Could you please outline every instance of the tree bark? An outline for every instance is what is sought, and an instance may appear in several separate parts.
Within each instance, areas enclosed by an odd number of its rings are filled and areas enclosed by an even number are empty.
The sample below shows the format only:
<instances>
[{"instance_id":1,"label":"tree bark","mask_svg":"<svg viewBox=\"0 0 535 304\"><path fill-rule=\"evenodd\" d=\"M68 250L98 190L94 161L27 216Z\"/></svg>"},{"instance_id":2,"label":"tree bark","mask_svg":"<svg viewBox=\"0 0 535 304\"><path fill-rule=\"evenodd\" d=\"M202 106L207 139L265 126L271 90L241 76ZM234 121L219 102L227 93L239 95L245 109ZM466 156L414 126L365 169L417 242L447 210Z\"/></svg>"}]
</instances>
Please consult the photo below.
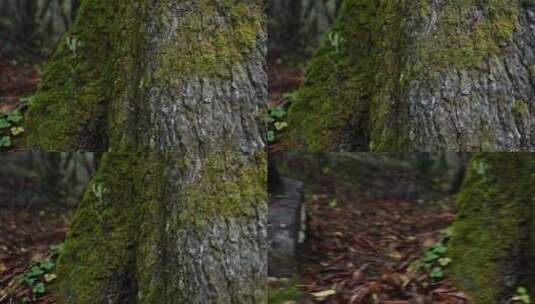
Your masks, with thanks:
<instances>
[{"instance_id":1,"label":"tree bark","mask_svg":"<svg viewBox=\"0 0 535 304\"><path fill-rule=\"evenodd\" d=\"M266 101L265 32L262 1L226 1L204 0L172 1L130 1L87 0L82 2L73 29L65 38L47 67L41 84L31 103L27 117L28 147L50 150L68 150L79 149L106 150L97 173L86 192L58 262L58 292L64 303L264 303L266 298L267 253L266 242L266 169L264 133L257 118Z\"/></svg>"},{"instance_id":2,"label":"tree bark","mask_svg":"<svg viewBox=\"0 0 535 304\"><path fill-rule=\"evenodd\" d=\"M261 155L257 157L228 152L221 154L214 151L211 156L189 160L181 151L163 152L126 150L105 153L100 168L87 190L71 229L58 262L58 291L63 303L265 303L265 294L267 270L266 223L266 164Z\"/></svg>"},{"instance_id":3,"label":"tree bark","mask_svg":"<svg viewBox=\"0 0 535 304\"><path fill-rule=\"evenodd\" d=\"M499 154L478 154L471 160L459 199L459 212L453 227L454 231L448 251L452 261L452 273L456 284L470 294L476 304L505 303L501 302L515 293L514 288L521 286L531 288L535 287L534 273L535 267L535 233L533 189L535 189L535 179L533 175L535 168L535 157L529 153Z\"/></svg>"},{"instance_id":4,"label":"tree bark","mask_svg":"<svg viewBox=\"0 0 535 304\"><path fill-rule=\"evenodd\" d=\"M439 0L393 1L345 0L334 26L309 64L305 84L296 95L289 113L289 121L292 128L288 140L298 146L313 150L370 151L439 151L508 151L535 150L535 5L532 0L489 0L447 1Z\"/></svg>"},{"instance_id":5,"label":"tree bark","mask_svg":"<svg viewBox=\"0 0 535 304\"><path fill-rule=\"evenodd\" d=\"M116 135L121 137L124 129L137 142L162 149L168 147L191 146L187 137L181 138L182 133L197 133L201 142L209 138L235 137L241 140L259 140L255 119L265 99L265 35L262 2L192 0L183 2L169 1L155 1L149 4L144 2L89 0L82 3L77 20L46 67L42 81L32 101L26 118L27 147L50 150L105 150Z\"/></svg>"}]
</instances>

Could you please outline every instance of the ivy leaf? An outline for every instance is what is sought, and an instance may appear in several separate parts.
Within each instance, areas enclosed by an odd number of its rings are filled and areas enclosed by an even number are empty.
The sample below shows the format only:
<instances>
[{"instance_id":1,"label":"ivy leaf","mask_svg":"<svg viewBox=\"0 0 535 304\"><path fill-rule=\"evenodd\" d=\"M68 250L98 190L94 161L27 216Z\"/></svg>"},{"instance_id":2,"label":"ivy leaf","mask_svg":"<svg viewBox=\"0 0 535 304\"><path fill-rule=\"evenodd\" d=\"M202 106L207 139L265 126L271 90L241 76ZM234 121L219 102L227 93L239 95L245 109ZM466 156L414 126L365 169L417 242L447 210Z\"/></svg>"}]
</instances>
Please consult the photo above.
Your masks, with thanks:
<instances>
[{"instance_id":1,"label":"ivy leaf","mask_svg":"<svg viewBox=\"0 0 535 304\"><path fill-rule=\"evenodd\" d=\"M33 286L32 291L35 294L41 294L45 293L46 289L44 283L42 282L40 282Z\"/></svg>"},{"instance_id":2,"label":"ivy leaf","mask_svg":"<svg viewBox=\"0 0 535 304\"><path fill-rule=\"evenodd\" d=\"M46 270L51 270L55 267L55 263L51 260L49 259L47 259L43 261L38 265L42 268Z\"/></svg>"},{"instance_id":3,"label":"ivy leaf","mask_svg":"<svg viewBox=\"0 0 535 304\"><path fill-rule=\"evenodd\" d=\"M438 243L433 246L432 250L434 253L441 254L445 253L447 251L447 247L442 244L443 243Z\"/></svg>"},{"instance_id":4,"label":"ivy leaf","mask_svg":"<svg viewBox=\"0 0 535 304\"><path fill-rule=\"evenodd\" d=\"M11 138L8 136L2 136L4 137L0 137L0 147L10 147L12 143L11 142Z\"/></svg>"},{"instance_id":5,"label":"ivy leaf","mask_svg":"<svg viewBox=\"0 0 535 304\"><path fill-rule=\"evenodd\" d=\"M288 123L284 122L275 122L274 126L277 131L280 131L288 127Z\"/></svg>"},{"instance_id":6,"label":"ivy leaf","mask_svg":"<svg viewBox=\"0 0 535 304\"><path fill-rule=\"evenodd\" d=\"M19 126L20 127L12 127L10 130L12 134L13 135L15 136L20 134L24 132L25 131L24 128Z\"/></svg>"},{"instance_id":7,"label":"ivy leaf","mask_svg":"<svg viewBox=\"0 0 535 304\"><path fill-rule=\"evenodd\" d=\"M440 256L431 251L427 251L424 255L424 262L431 262L440 258Z\"/></svg>"},{"instance_id":8,"label":"ivy leaf","mask_svg":"<svg viewBox=\"0 0 535 304\"><path fill-rule=\"evenodd\" d=\"M11 125L6 119L2 118L0 118L0 129L2 129L10 127Z\"/></svg>"},{"instance_id":9,"label":"ivy leaf","mask_svg":"<svg viewBox=\"0 0 535 304\"><path fill-rule=\"evenodd\" d=\"M513 301L521 301L522 303L529 304L531 303L531 298L529 294L527 289L523 287L518 287L516 290L517 295L512 298Z\"/></svg>"},{"instance_id":10,"label":"ivy leaf","mask_svg":"<svg viewBox=\"0 0 535 304\"><path fill-rule=\"evenodd\" d=\"M439 279L444 277L444 274L442 268L439 267L434 267L430 273L430 277L434 279Z\"/></svg>"},{"instance_id":11,"label":"ivy leaf","mask_svg":"<svg viewBox=\"0 0 535 304\"><path fill-rule=\"evenodd\" d=\"M272 142L274 142L276 138L275 133L274 131L268 131L267 134L267 141L271 143Z\"/></svg>"},{"instance_id":12,"label":"ivy leaf","mask_svg":"<svg viewBox=\"0 0 535 304\"><path fill-rule=\"evenodd\" d=\"M271 108L269 111L270 116L276 119L281 119L285 117L287 113L283 108L275 107L276 108Z\"/></svg>"},{"instance_id":13,"label":"ivy leaf","mask_svg":"<svg viewBox=\"0 0 535 304\"><path fill-rule=\"evenodd\" d=\"M440 265L444 267L450 264L452 260L450 259L452 258L440 258L438 261Z\"/></svg>"},{"instance_id":14,"label":"ivy leaf","mask_svg":"<svg viewBox=\"0 0 535 304\"><path fill-rule=\"evenodd\" d=\"M49 283L50 282L56 279L57 277L56 275L52 273L53 274L45 274L44 277L45 282Z\"/></svg>"},{"instance_id":15,"label":"ivy leaf","mask_svg":"<svg viewBox=\"0 0 535 304\"><path fill-rule=\"evenodd\" d=\"M30 269L29 275L30 277L34 277L38 276L45 273L44 272L41 268L42 267L34 266Z\"/></svg>"},{"instance_id":16,"label":"ivy leaf","mask_svg":"<svg viewBox=\"0 0 535 304\"><path fill-rule=\"evenodd\" d=\"M10 113L8 113L7 118L8 121L15 122L13 123L20 122L23 118L21 112L17 110Z\"/></svg>"}]
</instances>

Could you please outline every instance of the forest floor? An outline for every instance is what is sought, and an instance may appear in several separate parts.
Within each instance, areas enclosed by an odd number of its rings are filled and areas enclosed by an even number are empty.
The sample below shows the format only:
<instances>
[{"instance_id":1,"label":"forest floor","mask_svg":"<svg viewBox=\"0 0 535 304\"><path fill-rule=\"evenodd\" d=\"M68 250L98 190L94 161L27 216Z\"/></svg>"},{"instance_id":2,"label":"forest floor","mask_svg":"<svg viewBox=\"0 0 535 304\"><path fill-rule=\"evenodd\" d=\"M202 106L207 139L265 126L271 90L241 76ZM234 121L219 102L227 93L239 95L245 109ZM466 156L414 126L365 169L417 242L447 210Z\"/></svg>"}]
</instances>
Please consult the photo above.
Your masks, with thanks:
<instances>
[{"instance_id":1,"label":"forest floor","mask_svg":"<svg viewBox=\"0 0 535 304\"><path fill-rule=\"evenodd\" d=\"M27 53L17 40L12 38L4 29L0 28L0 39L3 43L0 47L0 151L13 151L18 150L17 146L23 135L23 129L20 128L13 132L12 127L21 127L22 113L25 109L24 97L30 96L36 88L39 77L39 67L45 58L39 58L34 54L31 55Z\"/></svg>"},{"instance_id":2,"label":"forest floor","mask_svg":"<svg viewBox=\"0 0 535 304\"><path fill-rule=\"evenodd\" d=\"M454 218L454 200L448 197L438 201L394 199L366 200L349 188L343 188L332 179L324 178L306 187L305 202L309 214L307 231L308 240L300 256L300 271L294 278L270 280L270 304L348 303L353 304L365 303L398 304L425 304L429 303L452 304L468 303L466 295L452 287L447 275L449 259L445 257L448 238L447 228Z\"/></svg>"},{"instance_id":3,"label":"forest floor","mask_svg":"<svg viewBox=\"0 0 535 304\"><path fill-rule=\"evenodd\" d=\"M285 150L284 144L277 139L278 135L285 131L282 129L278 130L275 126L276 122L285 123L286 114L289 104L289 99L287 94L296 90L304 81L304 68L301 67L302 63L298 62L291 62L278 56L272 51L268 58L268 107L272 121L269 125L269 131L273 133L273 138L269 142L269 148L270 152L280 152ZM280 111L272 112L272 109L280 109Z\"/></svg>"},{"instance_id":4,"label":"forest floor","mask_svg":"<svg viewBox=\"0 0 535 304\"><path fill-rule=\"evenodd\" d=\"M8 202L2 202L0 216L0 304L31 303L37 303L42 304L55 303L47 289L49 284L54 282L55 276L53 272L55 259L58 250L55 246L63 242L69 227L69 221L68 212L53 211L35 206L27 206L15 205Z\"/></svg>"}]
</instances>

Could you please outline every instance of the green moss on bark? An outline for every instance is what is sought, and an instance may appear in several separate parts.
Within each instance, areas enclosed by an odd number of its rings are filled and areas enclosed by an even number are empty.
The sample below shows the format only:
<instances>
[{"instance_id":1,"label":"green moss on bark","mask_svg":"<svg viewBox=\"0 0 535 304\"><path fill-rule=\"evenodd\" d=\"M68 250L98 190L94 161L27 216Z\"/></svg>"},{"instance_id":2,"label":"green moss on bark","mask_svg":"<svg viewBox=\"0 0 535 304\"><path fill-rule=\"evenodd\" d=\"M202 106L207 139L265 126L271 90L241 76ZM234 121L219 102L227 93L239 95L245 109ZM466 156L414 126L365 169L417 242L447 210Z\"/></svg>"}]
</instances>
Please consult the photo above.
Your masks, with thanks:
<instances>
[{"instance_id":1,"label":"green moss on bark","mask_svg":"<svg viewBox=\"0 0 535 304\"><path fill-rule=\"evenodd\" d=\"M263 26L263 5L261 1L228 0L217 2L207 0L195 1L195 6L189 9L180 20L177 26L177 32L172 34L172 40L160 50L157 60L159 67L154 76L156 80L168 81L173 78L168 75L189 77L196 74L201 77L218 76L230 73L230 68L237 63L244 61L256 46L259 40L258 34ZM165 24L171 22L167 16L175 4L170 0L160 7L162 18L161 22ZM222 15L227 17L224 20L220 19Z\"/></svg>"},{"instance_id":2,"label":"green moss on bark","mask_svg":"<svg viewBox=\"0 0 535 304\"><path fill-rule=\"evenodd\" d=\"M250 217L253 209L266 202L266 173L265 152L260 153L253 161L230 151L214 154L206 160L198 177L186 184L176 187L177 182L169 179L187 176L194 171L194 164L187 161L186 157L175 152L137 151L130 148L123 148L104 154L100 168L86 191L80 208L74 218L73 225L65 243L65 249L58 262L58 280L57 291L63 303L107 303L110 296L115 300L120 299L129 303L172 303L177 289L176 282L168 281L166 275L157 271L161 268L163 248L173 238L168 235L182 229L204 229L206 223L213 219ZM171 209L178 213L178 218L173 219Z\"/></svg>"},{"instance_id":3,"label":"green moss on bark","mask_svg":"<svg viewBox=\"0 0 535 304\"><path fill-rule=\"evenodd\" d=\"M451 270L455 283L470 294L476 304L498 303L500 299L510 294L516 285L533 284L525 278L532 271L530 261L533 256L533 241L534 231L532 226L533 207L535 195L533 174L535 166L535 158L529 154L505 154L482 154L475 156L470 165L459 199L459 209L458 217L454 224L454 234L450 244L449 255L453 261Z\"/></svg>"},{"instance_id":4,"label":"green moss on bark","mask_svg":"<svg viewBox=\"0 0 535 304\"><path fill-rule=\"evenodd\" d=\"M468 1L462 0L454 0L436 15L437 11L431 11L427 1L419 1L422 8L421 18L430 19L437 18L436 24L437 28L428 35L423 36L417 51L422 64L421 68L425 69L429 73L434 73L447 68L455 68L461 70L467 70L481 67L488 58L499 53L503 47L512 41L513 34L518 24L519 4L517 0L487 0L483 1L473 0Z\"/></svg>"},{"instance_id":5,"label":"green moss on bark","mask_svg":"<svg viewBox=\"0 0 535 304\"><path fill-rule=\"evenodd\" d=\"M153 154L116 152L104 154L101 167L86 191L80 207L73 220L73 225L65 243L65 249L58 262L58 291L64 303L104 303L109 295L115 291L122 291L129 287L134 293L136 287L132 278L135 276L133 264L136 258L136 247L141 216L148 206L156 204L163 183L162 176L165 166L157 155ZM124 299L137 295L121 295Z\"/></svg>"},{"instance_id":6,"label":"green moss on bark","mask_svg":"<svg viewBox=\"0 0 535 304\"><path fill-rule=\"evenodd\" d=\"M178 18L170 15L171 7L178 5L171 1L163 1L156 5L145 0L127 1L88 0L83 2L71 31L65 36L45 70L43 78L26 115L27 147L55 151L86 149L104 150L112 138L121 138L129 127L126 117L134 108L143 108L143 97L153 81L179 85L186 79L209 77L217 78L229 74L232 67L248 59L258 45L263 26L263 3L259 1L226 0L221 2L207 1L190 1L191 9ZM154 34L148 32L149 24L157 31L171 27L177 32L160 34L168 35L167 44L156 49L156 58L145 58L148 42ZM150 73L145 70L146 66L157 67ZM168 24L179 21L175 28ZM161 18L158 22L154 25L154 18ZM174 7L174 12L181 11Z\"/></svg>"},{"instance_id":7,"label":"green moss on bark","mask_svg":"<svg viewBox=\"0 0 535 304\"><path fill-rule=\"evenodd\" d=\"M112 68L113 63L110 59L109 39L110 25L115 19L112 2L103 0L89 0L83 2L79 10L79 15L71 30L62 40L51 60L45 68L42 80L36 93L33 97L26 117L25 126L27 133L27 147L58 151L73 150L78 149L85 136L99 137L104 130L95 122L105 119L105 110L109 88L104 76Z\"/></svg>"},{"instance_id":8,"label":"green moss on bark","mask_svg":"<svg viewBox=\"0 0 535 304\"><path fill-rule=\"evenodd\" d=\"M392 151L407 150L411 147L408 129L410 122L407 89L412 80L432 79L446 69L468 70L478 68L484 64L488 58L498 55L512 40L518 21L519 5L517 0L469 0L454 0L436 7L429 0L407 1L381 0L349 0L344 3L338 18L307 67L305 84L298 90L289 112L290 130L288 140L291 145L314 151L336 150L342 148L348 150Z\"/></svg>"},{"instance_id":9,"label":"green moss on bark","mask_svg":"<svg viewBox=\"0 0 535 304\"><path fill-rule=\"evenodd\" d=\"M252 212L259 202L263 202L267 200L266 188L267 184L267 165L266 156L264 152L257 155L255 165L251 166L249 161L245 162L236 157L235 153L221 152L210 156L206 161L198 177L185 186L179 204L183 206L183 211L177 220L177 225L192 225L203 228L205 220L215 217L242 217L252 216Z\"/></svg>"}]
</instances>

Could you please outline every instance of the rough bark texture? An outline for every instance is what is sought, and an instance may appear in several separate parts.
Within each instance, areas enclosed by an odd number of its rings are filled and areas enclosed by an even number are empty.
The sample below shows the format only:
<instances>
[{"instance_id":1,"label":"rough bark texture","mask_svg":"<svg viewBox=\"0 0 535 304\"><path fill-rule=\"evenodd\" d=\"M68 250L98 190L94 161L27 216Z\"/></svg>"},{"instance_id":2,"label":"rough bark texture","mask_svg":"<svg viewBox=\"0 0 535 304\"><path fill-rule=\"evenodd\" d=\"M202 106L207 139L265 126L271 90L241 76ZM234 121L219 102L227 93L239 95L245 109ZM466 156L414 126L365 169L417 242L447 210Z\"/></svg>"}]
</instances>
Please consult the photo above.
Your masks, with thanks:
<instances>
[{"instance_id":1,"label":"rough bark texture","mask_svg":"<svg viewBox=\"0 0 535 304\"><path fill-rule=\"evenodd\" d=\"M74 221L58 263L58 290L64 303L265 303L265 292L267 269L266 224L266 162L260 158L229 152L213 154L205 158L187 161L182 151L164 152L133 151L129 148L123 151L112 151L105 155L98 173L89 186Z\"/></svg>"},{"instance_id":2,"label":"rough bark texture","mask_svg":"<svg viewBox=\"0 0 535 304\"><path fill-rule=\"evenodd\" d=\"M263 8L262 1L247 2L235 0L161 1L121 1L87 0L83 2L72 31L68 33L46 68L41 84L33 99L27 117L28 147L52 150L105 149L118 130L129 129L128 135L147 146L162 148L169 147L198 149L188 138L194 135L202 142L212 138L237 138L241 141L259 141L260 136L255 127L255 118L266 96L265 87L266 82Z\"/></svg>"},{"instance_id":3,"label":"rough bark texture","mask_svg":"<svg viewBox=\"0 0 535 304\"><path fill-rule=\"evenodd\" d=\"M449 255L452 259L452 273L456 284L470 294L476 304L503 303L503 300L514 294L514 289L519 286L531 288L535 287L534 272L535 243L534 200L535 179L533 175L535 168L535 156L525 153L505 154L495 153L476 155L470 163L468 172L459 197L459 213L454 225L453 237L450 244Z\"/></svg>"},{"instance_id":4,"label":"rough bark texture","mask_svg":"<svg viewBox=\"0 0 535 304\"><path fill-rule=\"evenodd\" d=\"M407 150L430 151L438 150L497 151L535 150L535 2L531 0L417 0L403 1L381 0L346 0L337 21L308 66L306 82L296 95L289 114L291 129L290 141L311 150L392 151Z\"/></svg>"},{"instance_id":5,"label":"rough bark texture","mask_svg":"<svg viewBox=\"0 0 535 304\"><path fill-rule=\"evenodd\" d=\"M32 102L27 118L28 147L52 150L88 149L107 149L98 172L87 190L58 263L58 290L64 303L264 303L267 266L266 227L267 223L266 166L262 129L256 119L266 99L265 43L266 39L262 1L221 0L157 1L137 0L133 1L84 0L73 30L66 37L46 69L42 83Z\"/></svg>"}]
</instances>

